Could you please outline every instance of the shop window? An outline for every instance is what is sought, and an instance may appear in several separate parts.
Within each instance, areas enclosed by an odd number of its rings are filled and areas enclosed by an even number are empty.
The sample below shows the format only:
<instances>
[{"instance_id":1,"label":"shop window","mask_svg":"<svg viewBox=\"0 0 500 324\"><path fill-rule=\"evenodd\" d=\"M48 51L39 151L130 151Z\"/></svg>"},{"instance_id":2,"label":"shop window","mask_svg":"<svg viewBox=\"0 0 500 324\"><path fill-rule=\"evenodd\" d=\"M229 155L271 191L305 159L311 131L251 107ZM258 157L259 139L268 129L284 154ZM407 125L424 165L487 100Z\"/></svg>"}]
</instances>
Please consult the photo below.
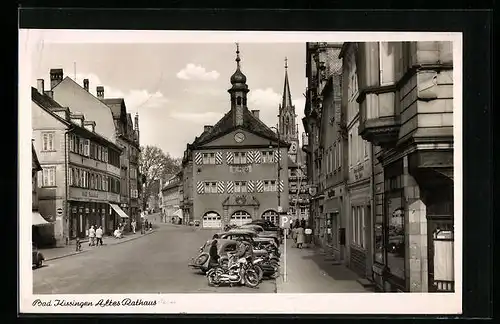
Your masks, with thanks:
<instances>
[{"instance_id":1,"label":"shop window","mask_svg":"<svg viewBox=\"0 0 500 324\"><path fill-rule=\"evenodd\" d=\"M405 240L404 217L404 209L403 204L402 191L397 191L388 195L386 202L386 216L387 244L386 249L387 257L387 265L394 276L404 279L405 277Z\"/></svg>"}]
</instances>

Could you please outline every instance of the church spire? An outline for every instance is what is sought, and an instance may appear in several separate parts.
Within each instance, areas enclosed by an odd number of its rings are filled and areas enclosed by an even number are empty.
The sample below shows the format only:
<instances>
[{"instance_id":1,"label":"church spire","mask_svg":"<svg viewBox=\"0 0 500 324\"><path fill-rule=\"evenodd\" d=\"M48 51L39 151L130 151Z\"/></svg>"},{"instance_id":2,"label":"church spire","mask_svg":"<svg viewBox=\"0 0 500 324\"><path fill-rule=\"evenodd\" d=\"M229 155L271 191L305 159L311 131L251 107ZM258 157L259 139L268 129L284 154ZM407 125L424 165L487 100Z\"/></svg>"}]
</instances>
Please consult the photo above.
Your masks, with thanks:
<instances>
[{"instance_id":1,"label":"church spire","mask_svg":"<svg viewBox=\"0 0 500 324\"><path fill-rule=\"evenodd\" d=\"M285 75L284 86L282 102L282 109L284 109L288 107L292 107L292 104L291 95L288 77L288 71L287 73L288 67L288 60L286 56L285 58Z\"/></svg>"},{"instance_id":2,"label":"church spire","mask_svg":"<svg viewBox=\"0 0 500 324\"><path fill-rule=\"evenodd\" d=\"M236 70L230 79L232 86L228 91L230 93L231 103L231 109L233 117L233 123L235 126L239 126L243 125L243 119L244 113L247 108L247 94L249 91L248 86L246 83L246 76L241 72L239 44L236 42L236 58L235 60L237 64Z\"/></svg>"}]
</instances>

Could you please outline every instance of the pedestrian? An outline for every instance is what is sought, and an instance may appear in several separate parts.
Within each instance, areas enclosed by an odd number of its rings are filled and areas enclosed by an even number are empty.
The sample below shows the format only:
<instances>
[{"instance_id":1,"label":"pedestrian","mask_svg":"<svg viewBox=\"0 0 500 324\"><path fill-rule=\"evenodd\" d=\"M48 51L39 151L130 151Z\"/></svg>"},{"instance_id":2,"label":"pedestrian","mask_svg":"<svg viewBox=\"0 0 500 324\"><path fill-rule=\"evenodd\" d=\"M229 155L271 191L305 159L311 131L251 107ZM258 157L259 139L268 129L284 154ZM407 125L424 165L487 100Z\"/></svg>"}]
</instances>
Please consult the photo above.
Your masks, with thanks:
<instances>
[{"instance_id":1,"label":"pedestrian","mask_svg":"<svg viewBox=\"0 0 500 324\"><path fill-rule=\"evenodd\" d=\"M299 225L298 229L297 227L296 230L296 240L297 248L303 249L302 248L302 246L305 240L304 228Z\"/></svg>"},{"instance_id":2,"label":"pedestrian","mask_svg":"<svg viewBox=\"0 0 500 324\"><path fill-rule=\"evenodd\" d=\"M76 252L80 252L82 251L82 247L81 243L80 238L77 237L76 240Z\"/></svg>"},{"instance_id":3,"label":"pedestrian","mask_svg":"<svg viewBox=\"0 0 500 324\"><path fill-rule=\"evenodd\" d=\"M306 227L306 222L304 218L303 217L300 223L300 225L304 230Z\"/></svg>"},{"instance_id":4,"label":"pedestrian","mask_svg":"<svg viewBox=\"0 0 500 324\"><path fill-rule=\"evenodd\" d=\"M103 244L103 231L102 226L99 226L96 231L95 233L96 235L96 241L97 239L96 245L99 246L99 245L102 246Z\"/></svg>"},{"instance_id":5,"label":"pedestrian","mask_svg":"<svg viewBox=\"0 0 500 324\"><path fill-rule=\"evenodd\" d=\"M131 224L133 233L135 234L136 232L136 224L137 226L135 219L131 222Z\"/></svg>"},{"instance_id":6,"label":"pedestrian","mask_svg":"<svg viewBox=\"0 0 500 324\"><path fill-rule=\"evenodd\" d=\"M149 222L149 230L152 231L152 224L153 223Z\"/></svg>"},{"instance_id":7,"label":"pedestrian","mask_svg":"<svg viewBox=\"0 0 500 324\"><path fill-rule=\"evenodd\" d=\"M209 254L210 257L209 266L215 266L217 263L218 265L219 257L217 247L217 242L218 242L215 238L211 243Z\"/></svg>"},{"instance_id":8,"label":"pedestrian","mask_svg":"<svg viewBox=\"0 0 500 324\"><path fill-rule=\"evenodd\" d=\"M93 225L92 225L89 230L89 246L94 246L95 244L95 239L96 233Z\"/></svg>"}]
</instances>

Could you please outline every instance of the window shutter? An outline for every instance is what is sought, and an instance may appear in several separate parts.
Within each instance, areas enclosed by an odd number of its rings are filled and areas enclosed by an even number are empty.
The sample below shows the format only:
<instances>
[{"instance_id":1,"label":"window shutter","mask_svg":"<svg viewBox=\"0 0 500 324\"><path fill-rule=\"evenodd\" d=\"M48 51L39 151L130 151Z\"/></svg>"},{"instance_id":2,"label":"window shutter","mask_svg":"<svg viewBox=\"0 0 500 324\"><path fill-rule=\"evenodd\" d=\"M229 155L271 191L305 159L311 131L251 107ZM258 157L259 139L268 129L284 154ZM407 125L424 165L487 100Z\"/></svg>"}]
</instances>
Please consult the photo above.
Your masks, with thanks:
<instances>
[{"instance_id":1,"label":"window shutter","mask_svg":"<svg viewBox=\"0 0 500 324\"><path fill-rule=\"evenodd\" d=\"M234 162L234 153L232 152L227 152L226 155L226 160L227 164L233 164Z\"/></svg>"},{"instance_id":2,"label":"window shutter","mask_svg":"<svg viewBox=\"0 0 500 324\"><path fill-rule=\"evenodd\" d=\"M199 194L203 194L205 192L205 188L204 183L205 182L199 181L197 183L197 193Z\"/></svg>"},{"instance_id":3,"label":"window shutter","mask_svg":"<svg viewBox=\"0 0 500 324\"><path fill-rule=\"evenodd\" d=\"M200 165L204 164L203 163L203 156L201 152L195 152L195 164Z\"/></svg>"},{"instance_id":4,"label":"window shutter","mask_svg":"<svg viewBox=\"0 0 500 324\"><path fill-rule=\"evenodd\" d=\"M254 154L253 159L254 163L258 164L262 163L262 152L260 151L254 151Z\"/></svg>"},{"instance_id":5,"label":"window shutter","mask_svg":"<svg viewBox=\"0 0 500 324\"><path fill-rule=\"evenodd\" d=\"M255 191L259 193L265 192L264 191L264 184L262 180L257 180L255 183Z\"/></svg>"},{"instance_id":6,"label":"window shutter","mask_svg":"<svg viewBox=\"0 0 500 324\"><path fill-rule=\"evenodd\" d=\"M246 163L250 164L254 163L254 151L250 151L246 152Z\"/></svg>"},{"instance_id":7,"label":"window shutter","mask_svg":"<svg viewBox=\"0 0 500 324\"><path fill-rule=\"evenodd\" d=\"M216 152L215 155L215 162L217 165L221 165L222 163L223 158L222 157L222 152Z\"/></svg>"},{"instance_id":8,"label":"window shutter","mask_svg":"<svg viewBox=\"0 0 500 324\"><path fill-rule=\"evenodd\" d=\"M227 181L226 189L227 193L234 193L234 181Z\"/></svg>"},{"instance_id":9,"label":"window shutter","mask_svg":"<svg viewBox=\"0 0 500 324\"><path fill-rule=\"evenodd\" d=\"M217 184L217 193L221 194L224 193L225 189L225 182L223 181L218 181Z\"/></svg>"},{"instance_id":10,"label":"window shutter","mask_svg":"<svg viewBox=\"0 0 500 324\"><path fill-rule=\"evenodd\" d=\"M247 192L252 193L254 192L255 188L255 186L254 181L250 180L248 180L247 183Z\"/></svg>"}]
</instances>

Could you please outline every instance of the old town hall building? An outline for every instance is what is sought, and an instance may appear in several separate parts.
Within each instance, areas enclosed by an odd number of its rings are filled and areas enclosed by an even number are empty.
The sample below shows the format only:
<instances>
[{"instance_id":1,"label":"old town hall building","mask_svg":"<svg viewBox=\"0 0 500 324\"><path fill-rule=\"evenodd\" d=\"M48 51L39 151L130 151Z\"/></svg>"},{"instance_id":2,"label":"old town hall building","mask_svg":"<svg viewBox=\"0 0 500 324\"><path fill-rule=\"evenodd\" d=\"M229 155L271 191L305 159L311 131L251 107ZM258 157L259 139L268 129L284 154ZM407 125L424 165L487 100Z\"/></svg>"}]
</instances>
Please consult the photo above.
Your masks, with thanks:
<instances>
[{"instance_id":1,"label":"old town hall building","mask_svg":"<svg viewBox=\"0 0 500 324\"><path fill-rule=\"evenodd\" d=\"M249 91L245 75L241 72L240 65L239 48L236 57L237 69L230 79L232 86L229 90L231 109L213 126L205 126L202 134L196 138L192 144L188 144L183 160L184 180L184 199L182 207L189 220L198 221L203 228L219 228L229 224L241 225L257 218L265 218L277 223L278 219L277 215L280 208L284 211L288 211L288 193L283 189L288 187L288 151L289 145L259 119L259 111L255 110L250 111L247 106L247 95Z\"/></svg>"}]
</instances>

